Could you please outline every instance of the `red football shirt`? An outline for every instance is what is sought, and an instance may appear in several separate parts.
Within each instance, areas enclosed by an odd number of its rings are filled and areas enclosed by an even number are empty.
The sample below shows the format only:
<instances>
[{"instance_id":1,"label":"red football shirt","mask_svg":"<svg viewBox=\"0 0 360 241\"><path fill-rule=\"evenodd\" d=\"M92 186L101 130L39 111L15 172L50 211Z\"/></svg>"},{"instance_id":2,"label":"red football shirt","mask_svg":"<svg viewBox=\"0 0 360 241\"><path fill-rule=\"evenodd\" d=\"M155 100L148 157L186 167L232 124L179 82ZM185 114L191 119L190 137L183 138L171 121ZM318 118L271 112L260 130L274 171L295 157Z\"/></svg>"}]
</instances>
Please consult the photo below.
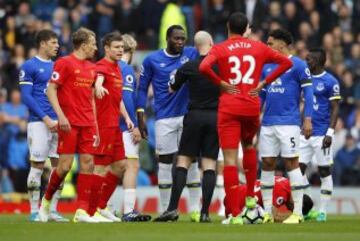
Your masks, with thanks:
<instances>
[{"instance_id":1,"label":"red football shirt","mask_svg":"<svg viewBox=\"0 0 360 241\"><path fill-rule=\"evenodd\" d=\"M275 176L275 182L273 192L273 206L277 207L277 208L285 204L290 200L291 196L291 188L289 180L285 177ZM255 194L258 199L258 203L259 205L263 205L261 191L261 187L260 180L257 180L255 184Z\"/></svg>"},{"instance_id":2,"label":"red football shirt","mask_svg":"<svg viewBox=\"0 0 360 241\"><path fill-rule=\"evenodd\" d=\"M101 99L96 98L96 105L97 119L99 127L116 127L119 125L120 111L120 104L122 96L122 84L123 84L121 72L119 67L117 63L113 63L103 58L96 63L96 74L104 76L103 87L109 91L109 94L107 94Z\"/></svg>"},{"instance_id":3,"label":"red football shirt","mask_svg":"<svg viewBox=\"0 0 360 241\"><path fill-rule=\"evenodd\" d=\"M59 101L60 106L71 125L78 126L91 126L95 125L95 121L92 101L93 95L93 91L92 87L95 80L95 65L87 60L81 60L77 58L72 54L58 59L55 63L51 79L50 81L59 85L57 92L57 96Z\"/></svg>"},{"instance_id":4,"label":"red football shirt","mask_svg":"<svg viewBox=\"0 0 360 241\"><path fill-rule=\"evenodd\" d=\"M257 87L260 79L263 66L267 63L276 63L280 65L265 79L266 83L270 83L292 66L291 61L285 56L273 50L261 42L248 39L237 35L213 47L206 58L202 62L199 68L200 72L204 74L216 84L220 84L222 80L234 85L240 90L240 94L231 94L223 92L221 93L219 105L219 111L230 113L236 113L237 115L252 116L260 115L260 101L258 97L249 96L249 91ZM217 64L219 69L219 76L212 69L213 64Z\"/></svg>"}]
</instances>

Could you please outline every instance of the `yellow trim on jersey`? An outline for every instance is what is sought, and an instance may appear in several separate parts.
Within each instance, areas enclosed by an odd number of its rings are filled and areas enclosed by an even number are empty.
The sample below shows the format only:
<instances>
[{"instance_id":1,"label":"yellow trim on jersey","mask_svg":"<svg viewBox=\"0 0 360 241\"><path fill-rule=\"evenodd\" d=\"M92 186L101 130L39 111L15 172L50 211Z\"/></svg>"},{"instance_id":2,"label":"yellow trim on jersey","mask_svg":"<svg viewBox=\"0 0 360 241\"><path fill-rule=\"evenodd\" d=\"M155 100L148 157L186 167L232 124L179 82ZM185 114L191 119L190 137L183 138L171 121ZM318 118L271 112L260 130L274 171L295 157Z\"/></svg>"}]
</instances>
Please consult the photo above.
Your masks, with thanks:
<instances>
[{"instance_id":1,"label":"yellow trim on jersey","mask_svg":"<svg viewBox=\"0 0 360 241\"><path fill-rule=\"evenodd\" d=\"M302 84L301 87L312 86L312 83L304 83L306 84Z\"/></svg>"},{"instance_id":2,"label":"yellow trim on jersey","mask_svg":"<svg viewBox=\"0 0 360 241\"><path fill-rule=\"evenodd\" d=\"M127 159L136 159L136 160L140 158L137 156L127 156Z\"/></svg>"},{"instance_id":3,"label":"yellow trim on jersey","mask_svg":"<svg viewBox=\"0 0 360 241\"><path fill-rule=\"evenodd\" d=\"M128 87L123 87L123 90L127 90L133 92L134 90L132 88Z\"/></svg>"},{"instance_id":4,"label":"yellow trim on jersey","mask_svg":"<svg viewBox=\"0 0 360 241\"><path fill-rule=\"evenodd\" d=\"M334 97L330 97L329 100L340 100L341 98L341 96L332 96Z\"/></svg>"},{"instance_id":5,"label":"yellow trim on jersey","mask_svg":"<svg viewBox=\"0 0 360 241\"><path fill-rule=\"evenodd\" d=\"M33 83L31 82L21 81L23 82L19 82L20 86L22 84L30 85L33 85Z\"/></svg>"}]
</instances>

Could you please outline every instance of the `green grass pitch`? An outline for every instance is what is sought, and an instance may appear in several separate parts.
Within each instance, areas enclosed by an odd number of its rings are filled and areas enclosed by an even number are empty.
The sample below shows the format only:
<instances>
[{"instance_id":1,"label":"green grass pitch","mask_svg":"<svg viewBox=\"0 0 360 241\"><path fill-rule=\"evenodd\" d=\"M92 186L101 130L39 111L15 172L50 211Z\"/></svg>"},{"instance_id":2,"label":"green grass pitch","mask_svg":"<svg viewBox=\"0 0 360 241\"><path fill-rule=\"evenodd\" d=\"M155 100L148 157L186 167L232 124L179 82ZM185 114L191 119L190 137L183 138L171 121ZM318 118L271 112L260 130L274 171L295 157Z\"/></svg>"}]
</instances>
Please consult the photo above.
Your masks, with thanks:
<instances>
[{"instance_id":1,"label":"green grass pitch","mask_svg":"<svg viewBox=\"0 0 360 241\"><path fill-rule=\"evenodd\" d=\"M289 241L308 241L312 240L341 241L360 241L360 216L330 216L328 222L324 223L308 222L298 225L269 224L263 225L225 226L220 224L220 218L214 216L212 224L205 224L189 223L189 219L186 215L182 215L180 220L176 223L128 223L106 224L42 223L28 223L26 215L0 215L0 241L89 241L93 240L98 241L110 241L114 240L119 241L123 240L128 241L132 240L153 241L196 241L227 240L231 241L248 240L280 241L284 240Z\"/></svg>"}]
</instances>

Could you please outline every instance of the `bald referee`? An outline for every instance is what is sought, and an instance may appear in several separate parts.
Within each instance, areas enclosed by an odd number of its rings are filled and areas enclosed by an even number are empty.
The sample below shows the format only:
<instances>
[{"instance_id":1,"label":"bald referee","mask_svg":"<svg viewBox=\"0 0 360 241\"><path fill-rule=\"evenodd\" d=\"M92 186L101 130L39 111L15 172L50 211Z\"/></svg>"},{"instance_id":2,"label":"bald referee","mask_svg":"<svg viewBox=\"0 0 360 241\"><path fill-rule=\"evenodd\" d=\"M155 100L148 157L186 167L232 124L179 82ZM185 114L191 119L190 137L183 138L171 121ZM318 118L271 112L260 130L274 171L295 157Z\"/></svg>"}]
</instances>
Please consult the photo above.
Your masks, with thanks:
<instances>
[{"instance_id":1,"label":"bald referee","mask_svg":"<svg viewBox=\"0 0 360 241\"><path fill-rule=\"evenodd\" d=\"M178 154L177 163L174 174L170 202L167 210L153 221L159 222L176 221L179 217L177 210L180 197L183 189L186 183L188 169L193 161L201 156L201 164L203 171L202 193L203 197L202 207L200 217L195 221L200 222L211 222L208 212L213 194L216 181L216 177L215 170L219 147L217 130L216 126L217 122L217 112L219 93L219 88L211 83L198 71L200 63L210 50L213 44L213 40L209 33L202 31L198 31L194 38L195 46L201 55L198 59L185 63L182 67L178 69L174 79L170 81L170 92L178 91L184 83L188 84L190 95L189 111L185 116L183 125L184 125Z\"/></svg>"}]
</instances>

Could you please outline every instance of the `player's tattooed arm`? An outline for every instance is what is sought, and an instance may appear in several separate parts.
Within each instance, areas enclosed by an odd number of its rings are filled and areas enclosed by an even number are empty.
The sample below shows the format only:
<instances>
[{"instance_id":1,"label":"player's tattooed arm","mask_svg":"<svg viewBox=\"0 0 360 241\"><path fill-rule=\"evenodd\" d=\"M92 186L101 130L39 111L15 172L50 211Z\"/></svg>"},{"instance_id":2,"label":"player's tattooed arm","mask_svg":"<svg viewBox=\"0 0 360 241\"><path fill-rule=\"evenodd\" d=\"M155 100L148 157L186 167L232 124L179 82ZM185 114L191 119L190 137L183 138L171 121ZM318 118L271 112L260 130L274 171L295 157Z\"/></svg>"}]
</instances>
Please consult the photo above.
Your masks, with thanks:
<instances>
[{"instance_id":1,"label":"player's tattooed arm","mask_svg":"<svg viewBox=\"0 0 360 241\"><path fill-rule=\"evenodd\" d=\"M59 127L62 130L66 132L70 131L71 130L71 126L70 123L62 110L60 106L59 101L57 96L57 92L58 84L51 82L50 82L46 93L49 100L54 110L58 117Z\"/></svg>"}]
</instances>

